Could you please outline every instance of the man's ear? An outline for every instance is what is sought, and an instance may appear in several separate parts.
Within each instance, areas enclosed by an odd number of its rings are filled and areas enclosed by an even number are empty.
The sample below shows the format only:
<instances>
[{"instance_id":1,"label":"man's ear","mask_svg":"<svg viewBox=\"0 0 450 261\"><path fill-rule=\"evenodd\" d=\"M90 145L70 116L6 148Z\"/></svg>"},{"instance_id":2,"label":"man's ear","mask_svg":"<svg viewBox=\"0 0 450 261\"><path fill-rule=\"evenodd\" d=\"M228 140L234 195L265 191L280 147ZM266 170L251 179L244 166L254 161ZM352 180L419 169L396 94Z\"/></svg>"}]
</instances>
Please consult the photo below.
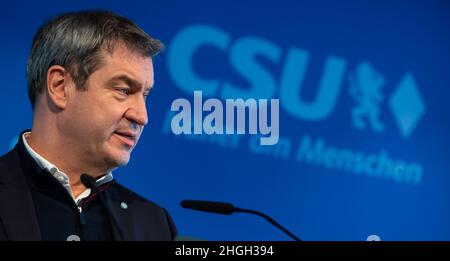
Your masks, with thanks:
<instances>
[{"instance_id":1,"label":"man's ear","mask_svg":"<svg viewBox=\"0 0 450 261\"><path fill-rule=\"evenodd\" d=\"M46 85L49 98L54 105L58 108L62 110L66 108L70 90L73 86L72 78L65 68L59 65L54 65L48 68L47 75L47 83Z\"/></svg>"}]
</instances>

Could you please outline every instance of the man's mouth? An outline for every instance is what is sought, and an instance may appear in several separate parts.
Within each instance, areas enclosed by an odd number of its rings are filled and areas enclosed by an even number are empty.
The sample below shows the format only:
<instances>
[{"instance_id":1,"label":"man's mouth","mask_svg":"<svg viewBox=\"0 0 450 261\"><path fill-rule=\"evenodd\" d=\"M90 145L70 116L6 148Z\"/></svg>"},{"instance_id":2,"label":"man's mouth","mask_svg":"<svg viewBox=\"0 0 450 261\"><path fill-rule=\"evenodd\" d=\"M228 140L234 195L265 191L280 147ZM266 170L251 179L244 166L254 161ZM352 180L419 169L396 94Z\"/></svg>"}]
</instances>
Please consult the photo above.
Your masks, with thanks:
<instances>
[{"instance_id":1,"label":"man's mouth","mask_svg":"<svg viewBox=\"0 0 450 261\"><path fill-rule=\"evenodd\" d=\"M127 131L116 131L115 133L114 131L114 135L124 143L130 147L133 147L136 143L136 139L137 135L135 133Z\"/></svg>"}]
</instances>

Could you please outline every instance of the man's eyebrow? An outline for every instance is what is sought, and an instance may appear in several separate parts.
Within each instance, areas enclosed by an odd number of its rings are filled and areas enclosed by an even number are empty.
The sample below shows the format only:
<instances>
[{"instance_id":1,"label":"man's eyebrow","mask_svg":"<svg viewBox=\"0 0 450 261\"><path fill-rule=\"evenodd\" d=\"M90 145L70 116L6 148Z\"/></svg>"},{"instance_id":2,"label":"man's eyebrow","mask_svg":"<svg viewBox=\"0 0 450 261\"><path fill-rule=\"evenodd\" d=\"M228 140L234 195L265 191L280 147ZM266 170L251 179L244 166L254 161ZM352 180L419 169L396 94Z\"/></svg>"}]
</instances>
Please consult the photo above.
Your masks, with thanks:
<instances>
[{"instance_id":1,"label":"man's eyebrow","mask_svg":"<svg viewBox=\"0 0 450 261\"><path fill-rule=\"evenodd\" d=\"M122 81L124 82L132 88L134 89L139 88L141 88L142 84L138 81L133 79L126 75L116 75L107 82L111 84L115 82Z\"/></svg>"}]
</instances>

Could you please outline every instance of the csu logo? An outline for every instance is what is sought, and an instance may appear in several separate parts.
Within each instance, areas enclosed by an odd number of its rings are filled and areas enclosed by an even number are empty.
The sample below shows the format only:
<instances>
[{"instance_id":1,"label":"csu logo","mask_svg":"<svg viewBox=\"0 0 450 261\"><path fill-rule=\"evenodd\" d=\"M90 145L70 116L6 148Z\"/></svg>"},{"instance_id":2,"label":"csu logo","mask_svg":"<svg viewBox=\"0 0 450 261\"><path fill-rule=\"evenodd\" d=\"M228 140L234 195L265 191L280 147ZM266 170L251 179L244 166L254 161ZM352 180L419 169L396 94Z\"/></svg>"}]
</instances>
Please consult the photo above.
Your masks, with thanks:
<instances>
[{"instance_id":1,"label":"csu logo","mask_svg":"<svg viewBox=\"0 0 450 261\"><path fill-rule=\"evenodd\" d=\"M275 44L265 39L254 37L242 37L233 41L228 33L219 28L208 25L192 25L184 28L175 35L168 49L168 71L176 86L190 95L196 90L202 90L205 96L228 98L238 98L247 99L251 98L270 99L276 96L280 97L280 105L284 112L299 120L314 121L322 121L329 117L334 110L339 94L346 93L355 102L349 114L351 121L351 126L359 130L369 130L375 132L384 132L386 128L381 116L381 108L387 104L403 139L409 137L426 111L425 106L414 78L411 73L406 73L395 85L392 93L387 96L383 91L387 82L383 74L375 68L367 61L363 61L347 72L347 63L345 59L337 56L329 56L326 60L313 101L305 101L301 96L304 79L307 71L310 55L308 51L297 48L288 48L286 58L282 62L282 49ZM250 86L241 87L233 84L224 79L202 77L200 72L194 71L193 60L196 53L201 52L204 47L215 48L223 52L228 52L229 62L234 70L248 82ZM282 66L278 81L257 59L264 58L274 64ZM214 66L217 61L210 61L210 66ZM341 92L344 87L347 91Z\"/></svg>"},{"instance_id":2,"label":"csu logo","mask_svg":"<svg viewBox=\"0 0 450 261\"><path fill-rule=\"evenodd\" d=\"M359 129L365 128L365 124L362 116L367 116L369 122L372 129L379 132L383 131L384 127L379 118L379 104L383 99L381 88L384 84L384 77L372 68L369 63L364 62L358 66L355 73L349 73L349 85L350 83L349 93L358 105L352 110L352 114L353 126Z\"/></svg>"}]
</instances>

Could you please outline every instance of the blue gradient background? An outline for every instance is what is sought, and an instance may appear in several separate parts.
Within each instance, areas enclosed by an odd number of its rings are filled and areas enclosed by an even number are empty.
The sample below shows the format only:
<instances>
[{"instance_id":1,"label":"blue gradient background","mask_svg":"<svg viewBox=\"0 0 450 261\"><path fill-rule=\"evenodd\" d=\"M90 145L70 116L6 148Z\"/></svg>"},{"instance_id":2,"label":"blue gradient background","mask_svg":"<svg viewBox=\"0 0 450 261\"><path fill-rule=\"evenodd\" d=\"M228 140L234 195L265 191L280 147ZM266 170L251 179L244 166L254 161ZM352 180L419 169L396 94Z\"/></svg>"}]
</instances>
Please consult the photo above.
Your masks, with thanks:
<instances>
[{"instance_id":1,"label":"blue gradient background","mask_svg":"<svg viewBox=\"0 0 450 261\"><path fill-rule=\"evenodd\" d=\"M178 206L182 199L201 199L231 202L240 207L260 210L273 217L304 240L365 240L368 235L377 234L384 240L450 240L450 156L449 118L450 106L450 2L446 1L252 1L91 1L46 1L33 2L15 1L2 5L0 55L2 127L0 131L0 153L8 152L12 141L23 130L31 127L32 113L27 97L25 71L27 57L34 33L43 21L62 12L93 8L109 9L132 19L153 36L162 40L169 49L155 59L156 87L148 104L149 122L128 166L113 172L119 181L144 196L167 208L176 222L180 235L207 240L289 240L289 238L260 218L241 214L222 216L186 210ZM380 108L380 116L387 129L380 134L367 129L362 131L351 126L350 110L354 104L343 87L332 115L323 121L314 122L293 118L280 109L280 135L291 139L295 148L303 135L323 138L327 144L342 148L375 153L385 149L392 158L421 163L424 169L422 182L416 186L299 163L291 158L283 159L250 153L244 136L238 147L234 149L162 133L164 121L172 100L181 97L192 98L175 85L167 69L167 57L173 37L182 29L193 24L205 24L219 28L229 35L232 43L242 37L251 36L262 38L278 46L282 52L280 63L260 60L278 83L288 49L294 47L309 51L310 58L302 95L307 99L313 99L321 76L325 59L331 55L346 58L347 70L353 70L359 62L368 61L387 78L384 88L385 99ZM402 138L388 107L388 96L404 74L409 72L413 75L426 107L426 112L408 139ZM206 78L214 78L241 86L249 84L229 65L229 52L205 48L196 56L193 65L196 72Z\"/></svg>"}]
</instances>

